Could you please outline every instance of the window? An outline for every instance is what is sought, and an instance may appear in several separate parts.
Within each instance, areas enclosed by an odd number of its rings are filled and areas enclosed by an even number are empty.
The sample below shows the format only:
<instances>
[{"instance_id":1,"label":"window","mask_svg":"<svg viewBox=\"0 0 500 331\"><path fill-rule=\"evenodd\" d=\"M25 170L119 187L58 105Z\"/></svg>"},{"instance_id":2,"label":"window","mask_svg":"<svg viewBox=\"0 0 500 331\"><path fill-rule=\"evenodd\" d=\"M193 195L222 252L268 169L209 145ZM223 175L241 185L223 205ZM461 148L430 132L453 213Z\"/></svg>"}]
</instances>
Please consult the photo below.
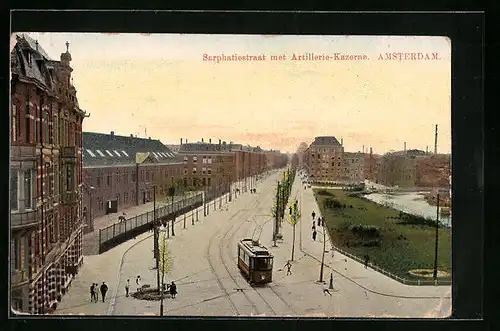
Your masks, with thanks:
<instances>
[{"instance_id":1,"label":"window","mask_svg":"<svg viewBox=\"0 0 500 331\"><path fill-rule=\"evenodd\" d=\"M105 157L105 156L100 150L96 150L97 152L101 157Z\"/></svg>"},{"instance_id":2,"label":"window","mask_svg":"<svg viewBox=\"0 0 500 331\"><path fill-rule=\"evenodd\" d=\"M140 181L144 181L144 170L141 170L140 177Z\"/></svg>"},{"instance_id":3,"label":"window","mask_svg":"<svg viewBox=\"0 0 500 331\"><path fill-rule=\"evenodd\" d=\"M30 51L26 51L28 52L26 53L28 65L31 66L32 64L32 55Z\"/></svg>"},{"instance_id":4,"label":"window","mask_svg":"<svg viewBox=\"0 0 500 331\"><path fill-rule=\"evenodd\" d=\"M196 163L197 161L197 156L193 156L193 163Z\"/></svg>"},{"instance_id":5,"label":"window","mask_svg":"<svg viewBox=\"0 0 500 331\"><path fill-rule=\"evenodd\" d=\"M196 166L194 169L193 167L192 174L195 175L196 175L197 171L197 170Z\"/></svg>"},{"instance_id":6,"label":"window","mask_svg":"<svg viewBox=\"0 0 500 331\"><path fill-rule=\"evenodd\" d=\"M12 106L12 115L11 122L12 120L11 127L12 136L11 138L14 143L17 140L18 136L18 131L17 119L18 121L17 107L14 103Z\"/></svg>"},{"instance_id":7,"label":"window","mask_svg":"<svg viewBox=\"0 0 500 331\"><path fill-rule=\"evenodd\" d=\"M206 156L203 156L202 163L204 164L208 163L207 162Z\"/></svg>"},{"instance_id":8,"label":"window","mask_svg":"<svg viewBox=\"0 0 500 331\"><path fill-rule=\"evenodd\" d=\"M136 180L136 172L134 171L132 171L132 176L131 174L132 178L132 182L135 182Z\"/></svg>"},{"instance_id":9,"label":"window","mask_svg":"<svg viewBox=\"0 0 500 331\"><path fill-rule=\"evenodd\" d=\"M208 186L212 185L211 184L211 178L207 178L208 182Z\"/></svg>"},{"instance_id":10,"label":"window","mask_svg":"<svg viewBox=\"0 0 500 331\"><path fill-rule=\"evenodd\" d=\"M183 174L186 175L187 175L188 169L186 168L184 168L184 170Z\"/></svg>"},{"instance_id":11,"label":"window","mask_svg":"<svg viewBox=\"0 0 500 331\"><path fill-rule=\"evenodd\" d=\"M206 174L206 169L204 166L202 169L202 174Z\"/></svg>"},{"instance_id":12,"label":"window","mask_svg":"<svg viewBox=\"0 0 500 331\"><path fill-rule=\"evenodd\" d=\"M73 191L74 189L74 177L73 168L71 164L67 164L66 167L66 191Z\"/></svg>"},{"instance_id":13,"label":"window","mask_svg":"<svg viewBox=\"0 0 500 331\"><path fill-rule=\"evenodd\" d=\"M205 186L206 186L206 178L204 178L206 177L202 178L202 185Z\"/></svg>"},{"instance_id":14,"label":"window","mask_svg":"<svg viewBox=\"0 0 500 331\"><path fill-rule=\"evenodd\" d=\"M87 149L88 155L89 153L92 157L96 157L96 156L91 150Z\"/></svg>"},{"instance_id":15,"label":"window","mask_svg":"<svg viewBox=\"0 0 500 331\"><path fill-rule=\"evenodd\" d=\"M107 174L107 186L110 186L111 184L111 174Z\"/></svg>"},{"instance_id":16,"label":"window","mask_svg":"<svg viewBox=\"0 0 500 331\"><path fill-rule=\"evenodd\" d=\"M25 209L32 209L32 171L33 170L29 169L24 171L24 205Z\"/></svg>"},{"instance_id":17,"label":"window","mask_svg":"<svg viewBox=\"0 0 500 331\"><path fill-rule=\"evenodd\" d=\"M115 150L113 150L115 154L119 157L121 157L121 155Z\"/></svg>"},{"instance_id":18,"label":"window","mask_svg":"<svg viewBox=\"0 0 500 331\"><path fill-rule=\"evenodd\" d=\"M113 157L113 155L109 150L105 150L105 151L109 156Z\"/></svg>"},{"instance_id":19,"label":"window","mask_svg":"<svg viewBox=\"0 0 500 331\"><path fill-rule=\"evenodd\" d=\"M25 125L26 135L26 143L31 143L31 118L30 107L29 94L27 95L26 106L26 121Z\"/></svg>"},{"instance_id":20,"label":"window","mask_svg":"<svg viewBox=\"0 0 500 331\"><path fill-rule=\"evenodd\" d=\"M118 187L120 184L120 177L121 177L120 173L117 172L116 175L116 181Z\"/></svg>"},{"instance_id":21,"label":"window","mask_svg":"<svg viewBox=\"0 0 500 331\"><path fill-rule=\"evenodd\" d=\"M183 160L185 165L186 163L187 165L188 159L188 157L186 156L185 155Z\"/></svg>"},{"instance_id":22,"label":"window","mask_svg":"<svg viewBox=\"0 0 500 331\"><path fill-rule=\"evenodd\" d=\"M18 171L16 170L12 170L11 168L11 181L10 208L12 210L18 210Z\"/></svg>"},{"instance_id":23,"label":"window","mask_svg":"<svg viewBox=\"0 0 500 331\"><path fill-rule=\"evenodd\" d=\"M122 152L125 156L129 157L129 156L123 149Z\"/></svg>"},{"instance_id":24,"label":"window","mask_svg":"<svg viewBox=\"0 0 500 331\"><path fill-rule=\"evenodd\" d=\"M211 168L208 168L207 170L208 174L211 174L212 172Z\"/></svg>"}]
</instances>

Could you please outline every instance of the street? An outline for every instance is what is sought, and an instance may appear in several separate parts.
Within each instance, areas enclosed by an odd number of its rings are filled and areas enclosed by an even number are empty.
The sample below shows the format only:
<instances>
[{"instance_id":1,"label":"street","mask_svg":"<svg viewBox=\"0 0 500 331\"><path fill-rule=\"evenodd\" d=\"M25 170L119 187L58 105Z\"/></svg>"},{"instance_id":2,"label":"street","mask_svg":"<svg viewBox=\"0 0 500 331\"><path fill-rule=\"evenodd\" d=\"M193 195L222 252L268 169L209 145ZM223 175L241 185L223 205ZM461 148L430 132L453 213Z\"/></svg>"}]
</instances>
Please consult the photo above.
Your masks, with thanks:
<instances>
[{"instance_id":1,"label":"street","mask_svg":"<svg viewBox=\"0 0 500 331\"><path fill-rule=\"evenodd\" d=\"M257 194L243 193L227 205L224 198L220 210L218 202L210 205L210 213L204 217L202 206L199 221L192 225L190 219L184 229L181 215L177 221L175 238L171 236L166 240L174 259L172 273L165 276L166 283L176 282L178 294L175 299L164 299L164 314L168 316L247 316L251 315L282 316L367 317L445 317L451 313L451 286L406 286L336 252L333 257L330 251L331 246L327 235L323 284L319 282L323 237L322 228L318 226L318 236L314 242L311 237L311 211L319 212L311 189L304 189L297 176L293 187L291 198L299 200L303 219L297 225L294 261L291 268L292 274L287 276L285 265L291 257L292 226L284 221L281 230L284 239L273 248L272 235L271 205L280 171L256 183ZM128 278L132 284L131 291L135 291L135 277L140 274L143 283L156 287L156 271L154 267L152 233L146 233L99 255L85 256L83 267L54 314L149 315L159 315L159 302L140 300L125 296L125 285ZM244 238L256 238L274 254L273 281L265 286L251 287L237 269L237 243ZM101 284L104 280L109 285L109 297L106 302L91 303L88 289L93 281ZM333 278L333 289L328 289L331 274Z\"/></svg>"}]
</instances>

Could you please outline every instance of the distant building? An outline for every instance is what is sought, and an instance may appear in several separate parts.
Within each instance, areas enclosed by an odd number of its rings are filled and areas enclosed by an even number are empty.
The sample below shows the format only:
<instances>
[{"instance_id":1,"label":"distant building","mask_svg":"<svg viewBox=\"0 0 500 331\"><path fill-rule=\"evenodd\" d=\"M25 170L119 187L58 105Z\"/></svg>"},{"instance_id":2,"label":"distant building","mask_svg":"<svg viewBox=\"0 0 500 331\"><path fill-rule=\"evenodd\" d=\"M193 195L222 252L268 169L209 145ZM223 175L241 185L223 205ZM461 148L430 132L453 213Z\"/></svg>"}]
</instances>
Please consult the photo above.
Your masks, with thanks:
<instances>
[{"instance_id":1,"label":"distant building","mask_svg":"<svg viewBox=\"0 0 500 331\"><path fill-rule=\"evenodd\" d=\"M304 165L312 181L319 182L341 182L345 180L344 169L346 168L344 162L344 149L341 143L333 136L323 136L321 137L316 137L314 140L304 153Z\"/></svg>"},{"instance_id":2,"label":"distant building","mask_svg":"<svg viewBox=\"0 0 500 331\"><path fill-rule=\"evenodd\" d=\"M363 183L365 178L365 155L360 152L354 153L344 152L343 157L343 167L340 178L344 183L351 184L356 184Z\"/></svg>"}]
</instances>

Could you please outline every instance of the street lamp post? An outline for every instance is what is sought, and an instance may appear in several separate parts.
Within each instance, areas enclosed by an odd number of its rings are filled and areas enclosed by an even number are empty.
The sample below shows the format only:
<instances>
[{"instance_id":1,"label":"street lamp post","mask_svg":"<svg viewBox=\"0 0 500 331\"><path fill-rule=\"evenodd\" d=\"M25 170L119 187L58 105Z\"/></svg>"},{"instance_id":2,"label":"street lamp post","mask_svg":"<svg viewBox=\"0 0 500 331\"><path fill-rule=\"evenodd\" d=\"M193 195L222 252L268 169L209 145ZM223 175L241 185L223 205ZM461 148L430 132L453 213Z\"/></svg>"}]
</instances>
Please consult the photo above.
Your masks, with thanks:
<instances>
[{"instance_id":1,"label":"street lamp post","mask_svg":"<svg viewBox=\"0 0 500 331\"><path fill-rule=\"evenodd\" d=\"M324 260L326 245L326 234L325 227L323 227L323 247L322 258L320 272L320 277L319 282L323 282L323 276L324 264Z\"/></svg>"},{"instance_id":2,"label":"street lamp post","mask_svg":"<svg viewBox=\"0 0 500 331\"><path fill-rule=\"evenodd\" d=\"M153 200L154 204L153 215L154 245L154 250L156 261L157 281L157 285L158 291L161 291L160 286L160 282L159 261L159 246L158 242L159 238L159 229L157 225L156 218L156 185L153 185Z\"/></svg>"},{"instance_id":3,"label":"street lamp post","mask_svg":"<svg viewBox=\"0 0 500 331\"><path fill-rule=\"evenodd\" d=\"M437 194L437 209L436 218L435 237L435 251L434 268L433 277L436 282L437 280L438 258L438 240L439 220L439 191Z\"/></svg>"}]
</instances>

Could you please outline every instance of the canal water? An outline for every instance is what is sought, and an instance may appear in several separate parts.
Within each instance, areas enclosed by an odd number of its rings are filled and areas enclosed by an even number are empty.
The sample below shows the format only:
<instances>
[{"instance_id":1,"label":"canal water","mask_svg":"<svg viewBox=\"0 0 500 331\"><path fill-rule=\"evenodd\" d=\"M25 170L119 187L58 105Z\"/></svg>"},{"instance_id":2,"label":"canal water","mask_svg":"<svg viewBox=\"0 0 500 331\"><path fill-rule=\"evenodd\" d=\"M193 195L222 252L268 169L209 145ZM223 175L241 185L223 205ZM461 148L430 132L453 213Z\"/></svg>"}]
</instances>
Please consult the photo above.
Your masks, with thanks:
<instances>
[{"instance_id":1,"label":"canal water","mask_svg":"<svg viewBox=\"0 0 500 331\"><path fill-rule=\"evenodd\" d=\"M395 209L411 214L435 220L436 219L437 207L429 204L425 200L424 195L419 192L411 192L406 193L394 193L390 194L380 193L374 193L363 196L372 201L382 205L387 205ZM440 214L438 219L443 226L451 227L451 216L444 216Z\"/></svg>"}]
</instances>

